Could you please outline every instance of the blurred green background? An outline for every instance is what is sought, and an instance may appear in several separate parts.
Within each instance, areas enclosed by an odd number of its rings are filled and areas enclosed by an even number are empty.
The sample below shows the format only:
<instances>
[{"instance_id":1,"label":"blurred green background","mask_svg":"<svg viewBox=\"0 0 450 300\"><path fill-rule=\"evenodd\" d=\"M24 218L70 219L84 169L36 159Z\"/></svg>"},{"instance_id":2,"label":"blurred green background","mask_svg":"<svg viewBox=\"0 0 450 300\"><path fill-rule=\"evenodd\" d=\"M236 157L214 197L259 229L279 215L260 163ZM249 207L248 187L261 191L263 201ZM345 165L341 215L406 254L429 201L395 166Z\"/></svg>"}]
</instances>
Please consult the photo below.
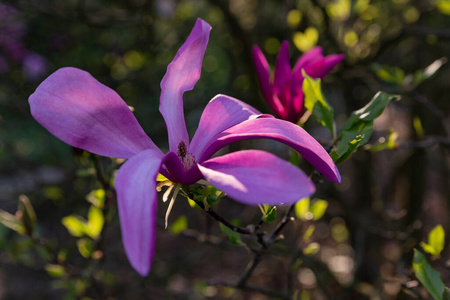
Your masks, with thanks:
<instances>
[{"instance_id":1,"label":"blurred green background","mask_svg":"<svg viewBox=\"0 0 450 300\"><path fill-rule=\"evenodd\" d=\"M0 299L279 299L263 293L223 286L219 280L236 281L249 260L248 248L231 245L220 230L218 224L200 211L190 208L186 200L178 201L170 218L182 230L159 228L153 269L147 278L141 278L130 267L123 252L117 214L112 203L106 204L102 237L90 236L81 239L66 229L60 219L74 213L86 218L91 205L86 196L94 190L109 188L98 179L111 180L118 161L93 156L72 148L51 135L31 117L27 100L42 80L60 67L71 66L86 70L102 83L116 90L129 105L147 134L163 149L168 148L164 122L158 110L161 79L179 47L185 40L198 17L212 24L211 38L204 58L202 75L194 90L185 94L184 101L188 131L194 133L204 106L217 94L226 94L245 101L265 113L272 113L260 94L251 57L251 48L255 44L261 48L273 68L281 41L289 41L292 64L304 52L316 45L322 46L325 54L345 53L346 59L323 80L322 89L335 110L337 126L341 125L351 112L362 107L380 90L401 95L401 100L390 103L376 123L370 145L385 141L392 131L397 135L396 148L382 151L360 150L350 159L339 166L342 176L341 186L325 182L318 185L316 196L328 201L328 208L323 218L316 222L314 241L322 246L319 253L301 258L301 264L293 269L292 254L299 246L299 236L305 225L299 219L287 226L284 239L265 256L250 282L275 290L284 290L289 281L300 299L406 299L427 296L414 277L411 265L413 251L437 223L450 233L449 200L450 68L445 63L450 50L450 0L343 0L331 1L309 0L209 0L131 0L127 1L75 0L54 1L2 0L0 4L0 209L15 214L18 203L31 203L37 215L34 236L21 235L0 224ZM229 219L237 219L244 225L257 221L261 215L259 208L247 207L230 200L222 200L216 209ZM447 243L441 256L432 262L446 284L450 286L449 251ZM231 147L260 147L289 159L289 149L275 144L258 141ZM327 146L329 137L314 119L304 125L308 131ZM163 219L166 207L161 202L159 216ZM435 70L423 70L434 62Z\"/></svg>"}]
</instances>

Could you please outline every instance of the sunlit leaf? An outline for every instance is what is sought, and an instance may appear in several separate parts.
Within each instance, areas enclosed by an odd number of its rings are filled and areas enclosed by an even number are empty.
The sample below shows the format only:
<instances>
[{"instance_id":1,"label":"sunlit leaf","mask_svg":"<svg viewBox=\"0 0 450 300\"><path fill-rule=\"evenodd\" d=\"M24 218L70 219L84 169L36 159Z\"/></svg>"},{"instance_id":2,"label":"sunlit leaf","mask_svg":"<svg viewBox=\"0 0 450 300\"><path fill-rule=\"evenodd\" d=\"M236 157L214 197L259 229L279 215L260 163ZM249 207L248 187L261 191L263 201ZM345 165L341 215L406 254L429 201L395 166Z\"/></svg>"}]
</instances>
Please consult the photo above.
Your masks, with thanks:
<instances>
[{"instance_id":1,"label":"sunlit leaf","mask_svg":"<svg viewBox=\"0 0 450 300\"><path fill-rule=\"evenodd\" d=\"M320 124L326 127L334 137L334 109L329 104L326 100L322 93L321 88L321 80L312 78L307 75L303 69L302 73L304 77L303 86L303 90L305 97L304 103L306 108L316 117Z\"/></svg>"},{"instance_id":2,"label":"sunlit leaf","mask_svg":"<svg viewBox=\"0 0 450 300\"><path fill-rule=\"evenodd\" d=\"M319 36L319 32L316 28L312 27L308 27L304 32L295 32L293 36L293 40L294 44L300 51L305 52L309 50L315 46L317 44Z\"/></svg>"},{"instance_id":3,"label":"sunlit leaf","mask_svg":"<svg viewBox=\"0 0 450 300\"><path fill-rule=\"evenodd\" d=\"M296 216L300 219L305 220L307 219L307 215L309 211L310 198L303 198L295 204L295 210Z\"/></svg>"},{"instance_id":4,"label":"sunlit leaf","mask_svg":"<svg viewBox=\"0 0 450 300\"><path fill-rule=\"evenodd\" d=\"M445 233L443 228L442 225L437 225L437 226L433 228L430 232L428 236L428 244L423 242L419 243L425 251L435 257L438 257L442 251L444 247L445 241Z\"/></svg>"},{"instance_id":5,"label":"sunlit leaf","mask_svg":"<svg viewBox=\"0 0 450 300\"><path fill-rule=\"evenodd\" d=\"M94 250L92 240L87 238L82 238L77 240L77 246L79 251L82 256L86 258L90 258L91 257Z\"/></svg>"},{"instance_id":6,"label":"sunlit leaf","mask_svg":"<svg viewBox=\"0 0 450 300\"><path fill-rule=\"evenodd\" d=\"M87 223L88 231L85 233L93 239L97 239L99 236L103 228L104 222L104 218L102 210L97 207L92 205L89 210L88 213L88 225Z\"/></svg>"},{"instance_id":7,"label":"sunlit leaf","mask_svg":"<svg viewBox=\"0 0 450 300\"><path fill-rule=\"evenodd\" d=\"M5 211L0 209L0 223L9 228L17 232L22 234L25 233L25 229L22 223L16 216Z\"/></svg>"},{"instance_id":8,"label":"sunlit leaf","mask_svg":"<svg viewBox=\"0 0 450 300\"><path fill-rule=\"evenodd\" d=\"M170 228L171 232L176 235L178 234L187 228L188 224L187 218L186 217L182 215L173 222Z\"/></svg>"},{"instance_id":9,"label":"sunlit leaf","mask_svg":"<svg viewBox=\"0 0 450 300\"><path fill-rule=\"evenodd\" d=\"M159 173L158 172L157 179L158 182L162 181L166 181L169 179L167 178L163 175Z\"/></svg>"},{"instance_id":10,"label":"sunlit leaf","mask_svg":"<svg viewBox=\"0 0 450 300\"><path fill-rule=\"evenodd\" d=\"M318 199L316 199L312 204L310 207L310 211L313 215L313 220L317 220L321 218L324 214L328 206L328 202L324 200Z\"/></svg>"},{"instance_id":11,"label":"sunlit leaf","mask_svg":"<svg viewBox=\"0 0 450 300\"><path fill-rule=\"evenodd\" d=\"M65 272L65 270L63 266L56 264L49 264L45 265L45 267L46 272L51 276L56 278L60 278L64 276Z\"/></svg>"},{"instance_id":12,"label":"sunlit leaf","mask_svg":"<svg viewBox=\"0 0 450 300\"><path fill-rule=\"evenodd\" d=\"M83 236L86 232L87 230L86 225L86 221L79 216L73 214L62 218L62 224L67 228L69 232L72 236L79 237Z\"/></svg>"},{"instance_id":13,"label":"sunlit leaf","mask_svg":"<svg viewBox=\"0 0 450 300\"><path fill-rule=\"evenodd\" d=\"M307 229L303 235L303 240L306 241L311 237L315 230L315 226L314 225L310 225Z\"/></svg>"},{"instance_id":14,"label":"sunlit leaf","mask_svg":"<svg viewBox=\"0 0 450 300\"><path fill-rule=\"evenodd\" d=\"M92 190L86 197L87 201L99 208L103 208L106 197L106 193L104 189L98 189L96 190Z\"/></svg>"},{"instance_id":15,"label":"sunlit leaf","mask_svg":"<svg viewBox=\"0 0 450 300\"><path fill-rule=\"evenodd\" d=\"M438 300L442 300L442 296L444 291L445 286L441 278L440 273L433 268L431 266L428 262L425 256L418 250L414 249L413 267L415 275L418 279L424 286L434 299Z\"/></svg>"},{"instance_id":16,"label":"sunlit leaf","mask_svg":"<svg viewBox=\"0 0 450 300\"><path fill-rule=\"evenodd\" d=\"M19 202L18 209L16 213L16 217L21 221L27 234L31 235L34 230L36 223L36 218L37 220L36 214L29 198L24 195L20 195L19 198Z\"/></svg>"},{"instance_id":17,"label":"sunlit leaf","mask_svg":"<svg viewBox=\"0 0 450 300\"><path fill-rule=\"evenodd\" d=\"M335 151L333 151L330 155L333 160L336 164L342 162L346 160L354 153L361 143L365 136L366 135L358 135L354 132L350 131L346 131L343 135ZM372 130L370 126L363 128L367 131ZM350 140L352 137L356 137L354 139Z\"/></svg>"},{"instance_id":18,"label":"sunlit leaf","mask_svg":"<svg viewBox=\"0 0 450 300\"><path fill-rule=\"evenodd\" d=\"M316 242L314 242L308 245L303 249L303 253L306 255L312 255L318 253L320 250L320 244Z\"/></svg>"}]
</instances>

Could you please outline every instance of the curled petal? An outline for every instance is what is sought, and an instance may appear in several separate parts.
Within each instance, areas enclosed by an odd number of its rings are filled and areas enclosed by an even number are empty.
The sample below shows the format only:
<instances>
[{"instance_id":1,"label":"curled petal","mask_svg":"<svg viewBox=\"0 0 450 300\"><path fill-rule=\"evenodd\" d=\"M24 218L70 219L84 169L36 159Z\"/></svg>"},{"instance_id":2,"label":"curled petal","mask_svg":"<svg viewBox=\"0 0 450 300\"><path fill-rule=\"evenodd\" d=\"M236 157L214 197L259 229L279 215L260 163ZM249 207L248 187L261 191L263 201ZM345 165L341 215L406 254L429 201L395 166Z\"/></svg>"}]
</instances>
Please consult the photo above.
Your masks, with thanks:
<instances>
[{"instance_id":1,"label":"curled petal","mask_svg":"<svg viewBox=\"0 0 450 300\"><path fill-rule=\"evenodd\" d=\"M129 108L116 92L100 83L87 72L74 68L63 68L58 70L41 83L36 90L29 98L31 113L36 120L51 133L71 146L83 149L90 152L105 156L121 158L128 158L146 149L152 149L160 151L145 133Z\"/></svg>"},{"instance_id":2,"label":"curled petal","mask_svg":"<svg viewBox=\"0 0 450 300\"><path fill-rule=\"evenodd\" d=\"M158 152L154 150L145 150L125 162L118 172L115 181L115 185L117 192L117 198L119 215L120 219L123 245L130 263L137 272L143 276L147 275L150 270L154 254L157 204L156 178L162 161L162 155Z\"/></svg>"},{"instance_id":3,"label":"curled petal","mask_svg":"<svg viewBox=\"0 0 450 300\"><path fill-rule=\"evenodd\" d=\"M252 56L256 71L257 76L263 96L271 108L278 116L282 117L286 115L286 111L278 97L275 93L272 85L270 82L270 68L268 63L264 55L258 46L254 45L252 51Z\"/></svg>"},{"instance_id":4,"label":"curled petal","mask_svg":"<svg viewBox=\"0 0 450 300\"><path fill-rule=\"evenodd\" d=\"M320 59L323 59L322 49L320 46L316 46L302 55L297 61L293 69L294 73L298 72L307 65L311 63Z\"/></svg>"},{"instance_id":5,"label":"curled petal","mask_svg":"<svg viewBox=\"0 0 450 300\"><path fill-rule=\"evenodd\" d=\"M186 128L183 109L183 94L185 91L192 90L200 77L203 57L208 43L211 26L201 19L197 19L196 23L191 33L186 41L180 48L172 62L168 65L166 74L161 82L160 111L164 118L168 131L170 151L176 152L179 143L182 141L187 145L189 144L189 137Z\"/></svg>"},{"instance_id":6,"label":"curled petal","mask_svg":"<svg viewBox=\"0 0 450 300\"><path fill-rule=\"evenodd\" d=\"M160 171L165 176L173 182L180 183L185 185L189 185L194 183L203 178L195 162L192 162L192 166L186 171L185 167L182 163L179 157L173 152L169 152L164 156L163 160L163 164Z\"/></svg>"},{"instance_id":7,"label":"curled petal","mask_svg":"<svg viewBox=\"0 0 450 300\"><path fill-rule=\"evenodd\" d=\"M206 106L201 116L199 126L192 140L190 147L190 151L194 157L200 157L203 149L213 141L214 136L222 131L248 119L258 117L261 113L249 105L237 99L224 95L217 95Z\"/></svg>"},{"instance_id":8,"label":"curled petal","mask_svg":"<svg viewBox=\"0 0 450 300\"><path fill-rule=\"evenodd\" d=\"M269 118L258 118L243 122L222 132L216 136L216 140L204 151L202 157L198 160L202 163L202 158L207 158L212 156L216 151L229 144L237 141L258 138L266 138L278 141L291 147L298 152L321 173L327 178L334 182L339 183L341 179L338 169L325 149L311 136L302 128L296 125L284 120Z\"/></svg>"},{"instance_id":9,"label":"curled petal","mask_svg":"<svg viewBox=\"0 0 450 300\"><path fill-rule=\"evenodd\" d=\"M289 59L289 45L287 41L284 41L282 44L276 61L274 73L274 87L279 95L281 95L280 98L281 102L284 104L284 108L288 106L291 99L289 98L290 91L288 92L290 88L291 80L291 71Z\"/></svg>"},{"instance_id":10,"label":"curled petal","mask_svg":"<svg viewBox=\"0 0 450 300\"><path fill-rule=\"evenodd\" d=\"M338 64L345 58L345 55L339 54L332 54L334 55L329 55L325 57L325 68L324 70L326 75L329 72Z\"/></svg>"},{"instance_id":11,"label":"curled petal","mask_svg":"<svg viewBox=\"0 0 450 300\"><path fill-rule=\"evenodd\" d=\"M246 150L232 153L208 160L199 165L200 170L206 179L210 181L213 185L226 193L232 198L243 203L252 205L265 204L274 205L295 203L302 198L309 196L314 193L315 189L314 185L311 181L300 169L276 156L267 152L258 150Z\"/></svg>"}]
</instances>

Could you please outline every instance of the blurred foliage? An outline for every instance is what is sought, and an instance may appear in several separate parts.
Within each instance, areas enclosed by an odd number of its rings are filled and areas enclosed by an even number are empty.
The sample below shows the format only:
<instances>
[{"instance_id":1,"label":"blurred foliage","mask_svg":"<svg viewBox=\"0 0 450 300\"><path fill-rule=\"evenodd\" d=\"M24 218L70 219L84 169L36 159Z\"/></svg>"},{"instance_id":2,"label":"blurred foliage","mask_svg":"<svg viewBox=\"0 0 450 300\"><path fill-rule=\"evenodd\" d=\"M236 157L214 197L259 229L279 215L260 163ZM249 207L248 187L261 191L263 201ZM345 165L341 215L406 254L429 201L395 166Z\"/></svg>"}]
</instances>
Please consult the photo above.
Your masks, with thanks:
<instances>
[{"instance_id":1,"label":"blurred foliage","mask_svg":"<svg viewBox=\"0 0 450 300\"><path fill-rule=\"evenodd\" d=\"M156 299L293 299L284 293L271 294L266 291L286 291L298 299L391 299L426 298L447 299L450 280L448 269L449 254L445 234L450 229L449 208L449 119L450 69L446 62L450 47L450 0L404 0L295 0L289 1L263 0L132 0L128 1L80 0L57 1L5 0L0 3L0 285L0 299L147 299L149 294ZM190 133L194 132L204 106L215 94L224 93L243 100L265 113L271 112L259 93L251 58L251 46L256 43L274 62L283 39L297 48L291 54L292 63L305 51L316 45L322 46L325 54L344 53L345 62L321 81L306 79L306 106L320 123L308 120L302 126L330 150L341 172L342 184L336 185L317 179L317 191L313 198L299 201L292 212L297 218L292 222L286 207L247 207L232 201L220 201L225 195L210 186L193 187L192 199L204 205L203 209L193 201L178 201L174 208L169 234L163 228L166 205L161 203L158 212L158 241L152 273L143 279L128 265L121 242L113 182L116 170L123 161L98 157L69 147L45 131L30 115L27 99L44 78L60 67L73 66L86 70L101 82L112 88L127 102L148 135L162 148L168 148L164 122L158 111L161 80L169 63L190 31L197 17L204 18L213 28L203 65L202 76L192 93L184 95L187 126ZM217 223L201 211L212 207L228 219L256 226L243 228L256 234L249 237ZM273 144L255 141L255 146L267 149L307 169L301 157ZM257 239L277 232L277 226L283 227L270 246ZM259 256L259 263L248 285L245 275ZM430 262L416 249L420 245L431 257ZM225 149L232 151L247 145L237 144ZM391 94L399 95L401 100L393 101Z\"/></svg>"}]
</instances>

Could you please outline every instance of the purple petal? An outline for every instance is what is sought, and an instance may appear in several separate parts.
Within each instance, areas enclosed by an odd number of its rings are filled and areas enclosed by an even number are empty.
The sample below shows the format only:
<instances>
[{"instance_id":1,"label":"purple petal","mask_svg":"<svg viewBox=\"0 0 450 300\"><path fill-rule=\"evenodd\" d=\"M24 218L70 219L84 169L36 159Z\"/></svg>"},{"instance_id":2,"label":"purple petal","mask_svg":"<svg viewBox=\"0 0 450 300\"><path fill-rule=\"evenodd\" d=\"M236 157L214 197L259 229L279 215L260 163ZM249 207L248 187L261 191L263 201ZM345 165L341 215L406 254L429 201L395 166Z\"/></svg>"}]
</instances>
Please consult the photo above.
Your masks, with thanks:
<instances>
[{"instance_id":1,"label":"purple petal","mask_svg":"<svg viewBox=\"0 0 450 300\"><path fill-rule=\"evenodd\" d=\"M272 84L270 82L270 68L268 63L262 52L259 47L255 45L252 50L252 56L256 71L258 80L260 85L263 96L271 108L277 116L282 117L286 115L285 109L281 103L279 99L275 94L273 90Z\"/></svg>"},{"instance_id":2,"label":"purple petal","mask_svg":"<svg viewBox=\"0 0 450 300\"><path fill-rule=\"evenodd\" d=\"M302 128L287 121L271 118L259 118L257 119L249 120L241 123L224 131L220 134L216 136L216 140L204 151L202 157L198 160L201 162L214 154L218 150L231 143L242 140L258 138L266 138L275 140L288 145L298 152L320 172L327 178L334 182L339 183L341 178L338 169L325 149L312 137Z\"/></svg>"},{"instance_id":3,"label":"purple petal","mask_svg":"<svg viewBox=\"0 0 450 300\"><path fill-rule=\"evenodd\" d=\"M295 203L302 198L309 196L315 192L315 186L311 181L300 169L276 156L267 152L258 150L246 150L228 154L208 160L199 165L200 170L206 179L210 181L212 185L227 193L229 197L241 202L252 205L262 204L277 205L282 203L287 204Z\"/></svg>"},{"instance_id":4,"label":"purple petal","mask_svg":"<svg viewBox=\"0 0 450 300\"><path fill-rule=\"evenodd\" d=\"M189 145L189 137L186 128L183 109L183 94L185 91L192 90L200 77L203 57L205 51L208 43L211 26L201 19L198 19L191 33L186 41L181 47L173 60L169 65L166 73L161 82L160 111L164 118L167 127L169 139L170 150L176 153L179 142L184 141L185 145Z\"/></svg>"},{"instance_id":5,"label":"purple petal","mask_svg":"<svg viewBox=\"0 0 450 300\"><path fill-rule=\"evenodd\" d=\"M128 158L146 149L152 149L160 151L145 133L129 108L116 92L98 82L87 72L74 68L63 68L58 70L41 83L29 99L31 113L36 120L51 133L71 146L83 149L90 152L105 156L121 158Z\"/></svg>"},{"instance_id":6,"label":"purple petal","mask_svg":"<svg viewBox=\"0 0 450 300\"><path fill-rule=\"evenodd\" d=\"M164 156L163 160L163 164L160 170L162 174L173 182L180 183L184 185L189 185L194 183L203 178L203 177L198 168L196 163L193 164L191 168L189 168L186 172L185 168L180 159L175 153L169 152Z\"/></svg>"},{"instance_id":7,"label":"purple petal","mask_svg":"<svg viewBox=\"0 0 450 300\"><path fill-rule=\"evenodd\" d=\"M155 235L157 203L156 178L162 161L162 156L159 152L152 150L145 150L125 162L118 172L115 181L115 185L117 192L117 199L119 215L120 219L123 245L130 263L137 272L143 276L147 275L151 267L155 246Z\"/></svg>"},{"instance_id":8,"label":"purple petal","mask_svg":"<svg viewBox=\"0 0 450 300\"><path fill-rule=\"evenodd\" d=\"M249 105L237 99L224 95L217 95L208 103L203 112L199 124L199 126L192 140L190 147L190 151L194 157L199 157L206 146L212 142L215 135L226 129L246 120L259 116L261 113Z\"/></svg>"}]
</instances>

